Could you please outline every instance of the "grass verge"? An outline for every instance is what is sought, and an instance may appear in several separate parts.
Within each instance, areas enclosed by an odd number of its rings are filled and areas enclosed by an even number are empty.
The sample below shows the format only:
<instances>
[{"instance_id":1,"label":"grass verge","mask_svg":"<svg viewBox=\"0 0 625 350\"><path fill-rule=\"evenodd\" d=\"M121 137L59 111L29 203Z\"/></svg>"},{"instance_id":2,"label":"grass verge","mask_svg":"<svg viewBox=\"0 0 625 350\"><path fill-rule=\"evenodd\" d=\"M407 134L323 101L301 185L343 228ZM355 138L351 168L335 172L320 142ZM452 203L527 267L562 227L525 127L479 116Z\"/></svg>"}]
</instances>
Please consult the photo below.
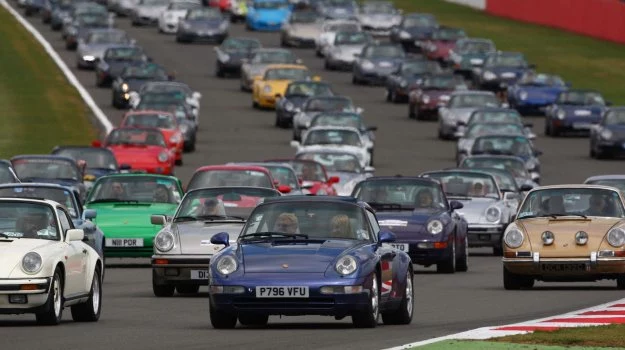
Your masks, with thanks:
<instances>
[{"instance_id":1,"label":"grass verge","mask_svg":"<svg viewBox=\"0 0 625 350\"><path fill-rule=\"evenodd\" d=\"M3 126L0 130L0 158L8 158L16 154L37 153L49 153L54 146L60 144L87 144L96 137L96 132L88 117L90 112L73 86L69 83L53 61L37 41L4 8L0 6L0 114L3 120Z\"/></svg>"},{"instance_id":2,"label":"grass verge","mask_svg":"<svg viewBox=\"0 0 625 350\"><path fill-rule=\"evenodd\" d=\"M394 0L397 6L407 12L433 13L442 24L463 28L470 37L482 37L492 39L500 50L519 51L525 54L529 62L536 64L538 71L560 75L564 79L572 83L574 88L586 88L595 89L603 93L605 98L615 104L625 104L625 46L543 26L535 25L492 16L470 8L445 2L441 0Z\"/></svg>"},{"instance_id":3,"label":"grass verge","mask_svg":"<svg viewBox=\"0 0 625 350\"><path fill-rule=\"evenodd\" d=\"M521 335L514 335L498 338L490 339L495 342L503 342L527 344L543 344L564 346L603 347L612 347L621 348L625 347L625 325L621 324L587 327L562 328L555 331L537 331L532 333Z\"/></svg>"},{"instance_id":4,"label":"grass verge","mask_svg":"<svg viewBox=\"0 0 625 350\"><path fill-rule=\"evenodd\" d=\"M501 342L462 340L447 340L419 347L411 348L415 350L614 350L614 348L587 346L571 346L524 344L520 344Z\"/></svg>"}]
</instances>

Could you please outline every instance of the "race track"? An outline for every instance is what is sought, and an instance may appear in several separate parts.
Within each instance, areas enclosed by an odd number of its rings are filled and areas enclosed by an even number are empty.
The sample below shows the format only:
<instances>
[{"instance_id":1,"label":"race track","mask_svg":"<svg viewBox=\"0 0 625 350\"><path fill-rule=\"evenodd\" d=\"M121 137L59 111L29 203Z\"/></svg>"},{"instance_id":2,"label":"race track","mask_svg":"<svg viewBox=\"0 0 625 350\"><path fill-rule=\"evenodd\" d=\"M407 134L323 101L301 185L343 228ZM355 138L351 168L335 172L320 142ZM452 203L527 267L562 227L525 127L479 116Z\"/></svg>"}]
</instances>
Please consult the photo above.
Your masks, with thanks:
<instances>
[{"instance_id":1,"label":"race track","mask_svg":"<svg viewBox=\"0 0 625 350\"><path fill-rule=\"evenodd\" d=\"M98 324L74 324L67 309L64 318L67 322L59 327L34 328L34 316L0 316L3 338L0 342L0 349L40 348L51 349L205 349L210 348L255 349L379 349L479 327L543 317L622 298L613 281L585 284L538 284L532 291L504 291L501 258L489 256L487 250L472 250L469 272L443 276L433 273L434 269L419 268L415 280L416 309L413 323L408 326L382 326L373 330L353 329L349 318L340 321L319 317L271 318L268 329L238 329L231 331L213 330L208 319L208 301L205 287L200 296L157 299L151 292L151 270L146 266L117 266L147 261L110 259L105 281L102 317ZM184 155L184 165L175 170L184 183L198 166L233 161L250 161L292 156L294 150L289 147L291 131L274 128L274 112L252 110L250 94L239 91L238 79L219 79L214 76L215 55L211 44L178 45L172 36L159 35L155 27L133 28L127 19L117 18L117 26L128 31L155 61L176 72L176 78L203 94L201 123L196 152ZM315 57L313 50L295 50L306 65L332 84L335 90L352 98L357 105L365 109L364 115L368 125L378 125L375 155L376 175L415 175L421 172L454 166L454 143L437 141L436 124L408 120L406 104L387 104L381 87L356 87L351 84L351 73L324 72L323 61ZM596 161L588 158L588 138L544 138L542 118L529 118L539 136L535 144L545 153L542 157L543 184L578 183L591 175L622 172L622 161ZM111 90L96 88L93 71L75 71L75 53L66 51L58 32L53 32L36 17L30 20L55 47L112 121L118 123L123 113L110 107ZM266 46L278 46L280 37L275 33L247 33L240 23L231 28L230 36L255 36Z\"/></svg>"}]
</instances>

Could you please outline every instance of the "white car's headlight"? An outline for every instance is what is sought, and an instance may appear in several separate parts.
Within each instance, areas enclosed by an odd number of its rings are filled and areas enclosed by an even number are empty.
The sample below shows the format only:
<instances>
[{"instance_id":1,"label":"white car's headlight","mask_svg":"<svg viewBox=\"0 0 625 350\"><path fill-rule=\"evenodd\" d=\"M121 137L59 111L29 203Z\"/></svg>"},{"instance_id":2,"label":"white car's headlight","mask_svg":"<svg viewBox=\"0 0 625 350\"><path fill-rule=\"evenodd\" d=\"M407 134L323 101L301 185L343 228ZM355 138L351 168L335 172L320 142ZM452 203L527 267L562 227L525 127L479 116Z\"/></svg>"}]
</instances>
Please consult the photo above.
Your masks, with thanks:
<instances>
[{"instance_id":1,"label":"white car's headlight","mask_svg":"<svg viewBox=\"0 0 625 350\"><path fill-rule=\"evenodd\" d=\"M370 61L366 60L364 61L363 61L361 65L362 69L367 70L371 70L375 68L375 65Z\"/></svg>"},{"instance_id":2,"label":"white car's headlight","mask_svg":"<svg viewBox=\"0 0 625 350\"><path fill-rule=\"evenodd\" d=\"M154 240L154 244L156 248L160 251L165 252L170 251L174 246L174 236L172 232L168 231L162 231L157 234L157 235Z\"/></svg>"},{"instance_id":3,"label":"white car's headlight","mask_svg":"<svg viewBox=\"0 0 625 350\"><path fill-rule=\"evenodd\" d=\"M123 83L121 87L123 92L128 92L129 88L129 87L127 83Z\"/></svg>"},{"instance_id":4,"label":"white car's headlight","mask_svg":"<svg viewBox=\"0 0 625 350\"><path fill-rule=\"evenodd\" d=\"M521 91L519 94L519 98L522 100L526 100L528 97L528 93L525 91Z\"/></svg>"},{"instance_id":5,"label":"white car's headlight","mask_svg":"<svg viewBox=\"0 0 625 350\"><path fill-rule=\"evenodd\" d=\"M229 255L227 255L222 257L217 261L216 268L219 273L223 275L227 275L231 274L237 270L238 266L236 259Z\"/></svg>"},{"instance_id":6,"label":"white car's headlight","mask_svg":"<svg viewBox=\"0 0 625 350\"><path fill-rule=\"evenodd\" d=\"M504 237L504 241L507 246L511 248L515 249L519 247L523 244L524 238L524 234L519 230L515 228L510 230L505 233Z\"/></svg>"},{"instance_id":7,"label":"white car's headlight","mask_svg":"<svg viewBox=\"0 0 625 350\"><path fill-rule=\"evenodd\" d=\"M444 227L442 222L439 220L431 220L427 225L427 231L431 234L435 235L438 234L442 232Z\"/></svg>"},{"instance_id":8,"label":"white car's headlight","mask_svg":"<svg viewBox=\"0 0 625 350\"><path fill-rule=\"evenodd\" d=\"M340 258L335 265L335 270L341 275L348 275L357 270L358 264L355 258L349 255L347 255Z\"/></svg>"},{"instance_id":9,"label":"white car's headlight","mask_svg":"<svg viewBox=\"0 0 625 350\"><path fill-rule=\"evenodd\" d=\"M614 247L620 247L624 245L625 243L625 231L621 228L614 228L609 231L607 235L607 239L608 243Z\"/></svg>"},{"instance_id":10,"label":"white car's headlight","mask_svg":"<svg viewBox=\"0 0 625 350\"><path fill-rule=\"evenodd\" d=\"M490 222L496 222L500 220L501 216L501 211L499 208L495 207L489 207L486 211L485 216L486 220Z\"/></svg>"},{"instance_id":11,"label":"white car's headlight","mask_svg":"<svg viewBox=\"0 0 625 350\"><path fill-rule=\"evenodd\" d=\"M421 99L423 103L427 103L426 104L430 102L430 98L429 95L422 95Z\"/></svg>"},{"instance_id":12,"label":"white car's headlight","mask_svg":"<svg viewBox=\"0 0 625 350\"><path fill-rule=\"evenodd\" d=\"M95 60L96 58L95 56L91 55L84 55L83 58L84 61L86 61L90 62Z\"/></svg>"},{"instance_id":13,"label":"white car's headlight","mask_svg":"<svg viewBox=\"0 0 625 350\"><path fill-rule=\"evenodd\" d=\"M562 120L563 119L566 117L566 112L564 110L560 109L561 110L558 110L556 114L557 118Z\"/></svg>"},{"instance_id":14,"label":"white car's headlight","mask_svg":"<svg viewBox=\"0 0 625 350\"><path fill-rule=\"evenodd\" d=\"M488 71L485 71L483 74L483 78L486 80L493 80L497 78L497 75L492 72Z\"/></svg>"},{"instance_id":15,"label":"white car's headlight","mask_svg":"<svg viewBox=\"0 0 625 350\"><path fill-rule=\"evenodd\" d=\"M292 112L294 109L294 104L292 102L288 101L286 101L284 105L284 109L289 112Z\"/></svg>"},{"instance_id":16,"label":"white car's headlight","mask_svg":"<svg viewBox=\"0 0 625 350\"><path fill-rule=\"evenodd\" d=\"M23 257L21 266L22 266L23 271L29 274L34 274L40 271L42 267L42 257L38 253L34 252L29 252Z\"/></svg>"},{"instance_id":17,"label":"white car's headlight","mask_svg":"<svg viewBox=\"0 0 625 350\"><path fill-rule=\"evenodd\" d=\"M409 33L406 31L401 31L399 35L400 38L403 39L410 39L411 37L410 33Z\"/></svg>"},{"instance_id":18,"label":"white car's headlight","mask_svg":"<svg viewBox=\"0 0 625 350\"><path fill-rule=\"evenodd\" d=\"M605 129L600 132L601 139L602 138L608 140L612 138L613 134L610 130L606 129Z\"/></svg>"}]
</instances>

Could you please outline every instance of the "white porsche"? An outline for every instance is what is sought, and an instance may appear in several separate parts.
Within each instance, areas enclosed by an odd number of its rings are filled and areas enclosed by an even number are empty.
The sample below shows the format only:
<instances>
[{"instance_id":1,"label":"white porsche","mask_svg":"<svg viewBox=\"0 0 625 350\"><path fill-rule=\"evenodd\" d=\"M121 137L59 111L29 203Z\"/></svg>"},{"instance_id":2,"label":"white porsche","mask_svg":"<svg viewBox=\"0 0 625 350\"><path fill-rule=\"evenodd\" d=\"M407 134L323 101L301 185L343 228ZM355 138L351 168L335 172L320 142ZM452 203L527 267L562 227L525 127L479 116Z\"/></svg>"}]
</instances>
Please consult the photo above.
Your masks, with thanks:
<instances>
[{"instance_id":1,"label":"white porsche","mask_svg":"<svg viewBox=\"0 0 625 350\"><path fill-rule=\"evenodd\" d=\"M64 307L71 307L72 320L82 322L94 322L99 320L101 308L102 292L101 288L103 263L97 252L84 242L84 230L74 228L71 218L65 208L56 202L45 200L18 198L0 198L0 314L15 314L34 313L39 324L55 325L60 323Z\"/></svg>"},{"instance_id":2,"label":"white porsche","mask_svg":"<svg viewBox=\"0 0 625 350\"><path fill-rule=\"evenodd\" d=\"M363 138L359 130L353 127L324 126L308 128L301 144L297 141L291 141L291 146L297 149L297 153L315 150L334 150L352 153L357 156L360 166L364 168L371 165L371 155L373 151L373 146L372 142Z\"/></svg>"},{"instance_id":3,"label":"white porsche","mask_svg":"<svg viewBox=\"0 0 625 350\"><path fill-rule=\"evenodd\" d=\"M165 11L160 14L158 21L158 31L161 33L173 34L177 33L178 29L178 24L180 20L186 16L188 10L202 7L201 2L193 0L184 0L180 1L174 1L169 4Z\"/></svg>"}]
</instances>

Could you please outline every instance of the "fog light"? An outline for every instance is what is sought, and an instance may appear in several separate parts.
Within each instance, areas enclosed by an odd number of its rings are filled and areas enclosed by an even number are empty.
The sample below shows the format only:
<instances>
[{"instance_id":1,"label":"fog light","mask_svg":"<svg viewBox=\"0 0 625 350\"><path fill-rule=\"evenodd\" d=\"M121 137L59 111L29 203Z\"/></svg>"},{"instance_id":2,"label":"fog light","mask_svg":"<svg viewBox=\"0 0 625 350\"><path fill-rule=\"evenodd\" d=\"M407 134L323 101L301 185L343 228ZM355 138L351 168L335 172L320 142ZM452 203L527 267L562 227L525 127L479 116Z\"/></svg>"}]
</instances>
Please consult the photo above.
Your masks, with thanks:
<instances>
[{"instance_id":1,"label":"fog light","mask_svg":"<svg viewBox=\"0 0 625 350\"><path fill-rule=\"evenodd\" d=\"M242 294L245 292L245 288L242 286L221 286L211 285L209 288L210 292L214 294Z\"/></svg>"},{"instance_id":2,"label":"fog light","mask_svg":"<svg viewBox=\"0 0 625 350\"><path fill-rule=\"evenodd\" d=\"M580 231L576 233L575 238L577 244L580 245L584 245L587 243L588 239L588 235L587 233L583 231Z\"/></svg>"},{"instance_id":3,"label":"fog light","mask_svg":"<svg viewBox=\"0 0 625 350\"><path fill-rule=\"evenodd\" d=\"M362 293L363 291L363 287L361 286L345 286L344 288L345 294L353 294Z\"/></svg>"},{"instance_id":4,"label":"fog light","mask_svg":"<svg viewBox=\"0 0 625 350\"><path fill-rule=\"evenodd\" d=\"M12 295L9 295L9 303L14 304L25 304L28 302L27 295L23 294L16 294Z\"/></svg>"},{"instance_id":5,"label":"fog light","mask_svg":"<svg viewBox=\"0 0 625 350\"><path fill-rule=\"evenodd\" d=\"M179 274L179 269L177 268L165 268L165 270L164 272L166 276L178 276Z\"/></svg>"},{"instance_id":6,"label":"fog light","mask_svg":"<svg viewBox=\"0 0 625 350\"><path fill-rule=\"evenodd\" d=\"M129 100L130 95L127 93L126 92L123 96L125 100Z\"/></svg>"},{"instance_id":7,"label":"fog light","mask_svg":"<svg viewBox=\"0 0 625 350\"><path fill-rule=\"evenodd\" d=\"M429 249L433 248L434 244L431 242L422 242L417 244L417 247L421 249Z\"/></svg>"},{"instance_id":8,"label":"fog light","mask_svg":"<svg viewBox=\"0 0 625 350\"><path fill-rule=\"evenodd\" d=\"M542 235L542 240L544 245L549 245L553 244L555 238L554 234L550 231L544 231Z\"/></svg>"},{"instance_id":9,"label":"fog light","mask_svg":"<svg viewBox=\"0 0 625 350\"><path fill-rule=\"evenodd\" d=\"M362 293L363 291L363 287L361 286L324 286L320 288L320 293L323 294L355 294Z\"/></svg>"}]
</instances>

